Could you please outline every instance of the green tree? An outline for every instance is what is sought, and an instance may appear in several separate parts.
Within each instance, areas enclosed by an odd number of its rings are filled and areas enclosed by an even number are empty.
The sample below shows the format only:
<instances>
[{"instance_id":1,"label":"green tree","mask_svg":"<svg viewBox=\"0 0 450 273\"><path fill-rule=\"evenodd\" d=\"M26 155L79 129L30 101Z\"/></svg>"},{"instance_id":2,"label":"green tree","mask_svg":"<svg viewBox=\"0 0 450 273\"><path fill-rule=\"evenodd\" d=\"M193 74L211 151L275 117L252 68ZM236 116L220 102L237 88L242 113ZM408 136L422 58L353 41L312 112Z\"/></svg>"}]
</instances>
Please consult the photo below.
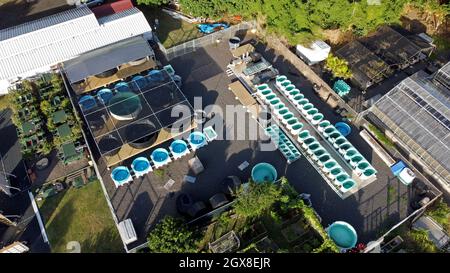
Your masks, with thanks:
<instances>
[{"instance_id":1,"label":"green tree","mask_svg":"<svg viewBox=\"0 0 450 273\"><path fill-rule=\"evenodd\" d=\"M236 200L234 204L234 209L236 212L238 214L245 217L255 217L260 216L274 205L275 202L278 201L281 195L281 191L280 187L270 182L257 183L250 181L246 184L241 186L238 190L236 196Z\"/></svg>"},{"instance_id":2,"label":"green tree","mask_svg":"<svg viewBox=\"0 0 450 273\"><path fill-rule=\"evenodd\" d=\"M148 246L151 252L160 253L190 253L199 252L196 245L197 241L196 235L184 224L182 220L178 219L168 216L167 216L161 221L160 221L150 233L148 237Z\"/></svg>"},{"instance_id":3,"label":"green tree","mask_svg":"<svg viewBox=\"0 0 450 273\"><path fill-rule=\"evenodd\" d=\"M137 0L138 5L150 5L159 6L164 4L168 4L169 2L169 0Z\"/></svg>"},{"instance_id":4,"label":"green tree","mask_svg":"<svg viewBox=\"0 0 450 273\"><path fill-rule=\"evenodd\" d=\"M352 77L352 73L348 65L348 62L345 60L337 57L332 54L329 54L328 58L326 59L325 66L326 69L332 72L333 76L335 77L347 79Z\"/></svg>"}]
</instances>

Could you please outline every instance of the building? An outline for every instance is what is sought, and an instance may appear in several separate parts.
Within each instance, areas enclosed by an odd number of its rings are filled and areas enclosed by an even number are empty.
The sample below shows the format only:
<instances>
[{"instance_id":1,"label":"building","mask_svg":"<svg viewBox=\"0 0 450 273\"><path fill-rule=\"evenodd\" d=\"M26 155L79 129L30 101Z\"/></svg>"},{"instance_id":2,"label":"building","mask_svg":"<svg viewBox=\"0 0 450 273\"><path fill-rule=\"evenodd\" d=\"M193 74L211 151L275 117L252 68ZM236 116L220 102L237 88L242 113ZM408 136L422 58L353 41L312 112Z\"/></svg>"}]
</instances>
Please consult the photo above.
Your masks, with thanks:
<instances>
[{"instance_id":1,"label":"building","mask_svg":"<svg viewBox=\"0 0 450 273\"><path fill-rule=\"evenodd\" d=\"M402 81L379 100L371 108L369 118L379 126L386 130L386 134L394 140L402 149L408 153L411 160L420 164L424 171L436 179L449 194L450 192L450 92L449 88L450 82L450 62L433 75L420 71Z\"/></svg>"},{"instance_id":2,"label":"building","mask_svg":"<svg viewBox=\"0 0 450 273\"><path fill-rule=\"evenodd\" d=\"M300 44L296 46L296 54L309 65L312 65L320 62L326 59L330 53L331 47L323 41L317 40L316 39L309 47L305 47L301 45Z\"/></svg>"},{"instance_id":3,"label":"building","mask_svg":"<svg viewBox=\"0 0 450 273\"><path fill-rule=\"evenodd\" d=\"M98 18L88 7L82 6L6 29L0 31L0 94L8 93L8 88L18 80L48 71L57 64L74 58L84 53L137 36L141 36L146 39L151 39L151 28L142 12L135 7L106 16Z\"/></svg>"}]
</instances>

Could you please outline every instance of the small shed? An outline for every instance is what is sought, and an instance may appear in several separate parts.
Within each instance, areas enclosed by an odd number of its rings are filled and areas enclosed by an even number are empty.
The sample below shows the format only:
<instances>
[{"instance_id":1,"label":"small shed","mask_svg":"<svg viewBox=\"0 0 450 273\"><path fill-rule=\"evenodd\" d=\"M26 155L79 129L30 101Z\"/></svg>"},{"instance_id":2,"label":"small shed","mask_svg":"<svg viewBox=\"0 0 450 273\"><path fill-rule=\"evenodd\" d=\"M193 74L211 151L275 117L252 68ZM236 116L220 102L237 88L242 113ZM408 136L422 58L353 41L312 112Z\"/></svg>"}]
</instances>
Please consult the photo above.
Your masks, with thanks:
<instances>
[{"instance_id":1,"label":"small shed","mask_svg":"<svg viewBox=\"0 0 450 273\"><path fill-rule=\"evenodd\" d=\"M298 44L296 47L296 54L309 65L312 65L320 62L326 59L328 56L330 52L331 48L328 44L323 41L319 40L315 40L309 47L302 46L304 45Z\"/></svg>"}]
</instances>

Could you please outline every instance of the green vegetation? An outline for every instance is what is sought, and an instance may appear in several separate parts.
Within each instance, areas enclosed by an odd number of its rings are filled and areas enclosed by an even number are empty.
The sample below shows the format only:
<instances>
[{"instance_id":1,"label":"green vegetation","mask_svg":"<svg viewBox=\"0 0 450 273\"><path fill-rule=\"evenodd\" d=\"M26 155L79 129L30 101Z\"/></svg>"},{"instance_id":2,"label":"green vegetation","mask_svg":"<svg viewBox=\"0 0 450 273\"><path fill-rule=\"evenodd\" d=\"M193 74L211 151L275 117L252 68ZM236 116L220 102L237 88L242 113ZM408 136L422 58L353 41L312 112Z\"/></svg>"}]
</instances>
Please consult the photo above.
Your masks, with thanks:
<instances>
[{"instance_id":1,"label":"green vegetation","mask_svg":"<svg viewBox=\"0 0 450 273\"><path fill-rule=\"evenodd\" d=\"M195 233L188 228L181 219L177 219L167 216L161 221L160 221L150 233L148 237L148 246L151 252L158 253L192 253L197 252L197 239Z\"/></svg>"},{"instance_id":2,"label":"green vegetation","mask_svg":"<svg viewBox=\"0 0 450 273\"><path fill-rule=\"evenodd\" d=\"M197 38L202 36L202 33L199 32L195 24L190 23L180 19L176 19L172 17L158 8L155 8L154 5L147 6L145 5L140 5L139 8L144 14L146 18L152 26L153 29L156 17L159 22L159 26L154 30L158 38L165 48L169 48ZM137 3L144 2L142 1ZM158 0L155 2L159 2Z\"/></svg>"},{"instance_id":3,"label":"green vegetation","mask_svg":"<svg viewBox=\"0 0 450 273\"><path fill-rule=\"evenodd\" d=\"M152 5L157 6L161 5L166 4L170 1L168 0L137 0L138 5Z\"/></svg>"},{"instance_id":4,"label":"green vegetation","mask_svg":"<svg viewBox=\"0 0 450 273\"><path fill-rule=\"evenodd\" d=\"M165 174L165 169L159 168L161 169L155 169L153 172L155 175L161 178L163 178Z\"/></svg>"},{"instance_id":5,"label":"green vegetation","mask_svg":"<svg viewBox=\"0 0 450 273\"><path fill-rule=\"evenodd\" d=\"M332 0L180 0L181 7L184 12L196 17L210 18L218 20L228 15L241 15L248 19L260 18L263 27L284 37L292 44L304 41L320 35L323 30L339 30L344 32L349 31L361 36L366 34L382 24L398 23L406 5L410 4L421 9L432 17L437 28L444 20L449 11L449 4L440 4L438 0L401 0L379 1L375 4L370 1ZM157 5L166 2L162 0L140 0L139 3Z\"/></svg>"},{"instance_id":6,"label":"green vegetation","mask_svg":"<svg viewBox=\"0 0 450 273\"><path fill-rule=\"evenodd\" d=\"M405 238L405 247L409 253L435 253L440 251L437 248L429 238L428 236L428 232L426 230L422 229L416 230L414 229L407 232Z\"/></svg>"},{"instance_id":7,"label":"green vegetation","mask_svg":"<svg viewBox=\"0 0 450 273\"><path fill-rule=\"evenodd\" d=\"M375 126L373 124L369 124L368 127L369 129L375 136L379 141L390 148L391 148L395 147L394 143L380 130Z\"/></svg>"},{"instance_id":8,"label":"green vegetation","mask_svg":"<svg viewBox=\"0 0 450 273\"><path fill-rule=\"evenodd\" d=\"M68 242L75 241L80 243L82 253L119 252L123 252L123 246L119 234L111 217L111 213L102 192L99 180L90 183L79 189L71 188L65 190L54 196L50 197L38 202L53 253L71 252L68 248Z\"/></svg>"},{"instance_id":9,"label":"green vegetation","mask_svg":"<svg viewBox=\"0 0 450 273\"><path fill-rule=\"evenodd\" d=\"M390 185L388 185L388 189L387 202L389 205L395 198L396 194L396 190L394 186Z\"/></svg>"},{"instance_id":10,"label":"green vegetation","mask_svg":"<svg viewBox=\"0 0 450 273\"><path fill-rule=\"evenodd\" d=\"M71 102L65 95L64 86L61 77L57 74L47 74L36 80L32 81L25 80L18 84L17 88L8 95L9 103L13 111L12 121L18 129L20 141L22 145L22 153L27 160L40 155L48 155L53 149L58 148L64 143L69 142L75 142L82 137L81 128L73 112ZM58 134L57 127L66 123L70 128L70 132L63 137ZM53 118L57 111L61 113L62 119L54 122Z\"/></svg>"},{"instance_id":11,"label":"green vegetation","mask_svg":"<svg viewBox=\"0 0 450 273\"><path fill-rule=\"evenodd\" d=\"M10 108L10 100L9 96L11 96L7 94L5 95L0 95L0 111L5 109Z\"/></svg>"},{"instance_id":12,"label":"green vegetation","mask_svg":"<svg viewBox=\"0 0 450 273\"><path fill-rule=\"evenodd\" d=\"M272 207L275 202L279 200L281 193L280 188L274 184L269 182L259 183L260 184L250 181L245 187L241 186L237 193L237 197L234 205L234 209L238 215L245 217L257 217L268 211Z\"/></svg>"},{"instance_id":13,"label":"green vegetation","mask_svg":"<svg viewBox=\"0 0 450 273\"><path fill-rule=\"evenodd\" d=\"M450 233L450 209L448 205L442 200L441 200L435 204L427 213L427 215L428 215L441 225Z\"/></svg>"},{"instance_id":14,"label":"green vegetation","mask_svg":"<svg viewBox=\"0 0 450 273\"><path fill-rule=\"evenodd\" d=\"M258 184L251 182L237 192L236 202L231 211L224 212L213 220L203 231L203 238L199 245L199 249L207 249L209 243L214 241L232 230L240 237L242 248L239 252L300 252L304 253L317 252L338 252L337 246L329 238L312 208L306 206L302 200L298 198L298 193L291 187L286 179L282 178L281 183L277 184L265 183Z\"/></svg>"},{"instance_id":15,"label":"green vegetation","mask_svg":"<svg viewBox=\"0 0 450 273\"><path fill-rule=\"evenodd\" d=\"M339 78L348 79L352 77L352 73L348 65L348 62L345 60L337 57L330 53L326 60L325 64L325 68L330 71L333 75L333 77Z\"/></svg>"}]
</instances>

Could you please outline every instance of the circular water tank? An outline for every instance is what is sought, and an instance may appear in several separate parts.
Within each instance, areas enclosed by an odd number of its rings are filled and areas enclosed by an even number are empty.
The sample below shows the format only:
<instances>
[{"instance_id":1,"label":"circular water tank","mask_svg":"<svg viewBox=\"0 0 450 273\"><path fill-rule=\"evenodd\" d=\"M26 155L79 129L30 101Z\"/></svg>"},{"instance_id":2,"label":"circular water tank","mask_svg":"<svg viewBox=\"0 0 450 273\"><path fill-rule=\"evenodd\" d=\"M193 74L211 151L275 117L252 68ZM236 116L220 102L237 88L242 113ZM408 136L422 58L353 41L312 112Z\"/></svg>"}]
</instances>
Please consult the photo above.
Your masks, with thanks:
<instances>
[{"instance_id":1,"label":"circular water tank","mask_svg":"<svg viewBox=\"0 0 450 273\"><path fill-rule=\"evenodd\" d=\"M158 133L156 127L152 122L148 121L142 121L127 125L125 130L125 134L129 145L134 148L139 149L145 148L150 146L156 141Z\"/></svg>"}]
</instances>

